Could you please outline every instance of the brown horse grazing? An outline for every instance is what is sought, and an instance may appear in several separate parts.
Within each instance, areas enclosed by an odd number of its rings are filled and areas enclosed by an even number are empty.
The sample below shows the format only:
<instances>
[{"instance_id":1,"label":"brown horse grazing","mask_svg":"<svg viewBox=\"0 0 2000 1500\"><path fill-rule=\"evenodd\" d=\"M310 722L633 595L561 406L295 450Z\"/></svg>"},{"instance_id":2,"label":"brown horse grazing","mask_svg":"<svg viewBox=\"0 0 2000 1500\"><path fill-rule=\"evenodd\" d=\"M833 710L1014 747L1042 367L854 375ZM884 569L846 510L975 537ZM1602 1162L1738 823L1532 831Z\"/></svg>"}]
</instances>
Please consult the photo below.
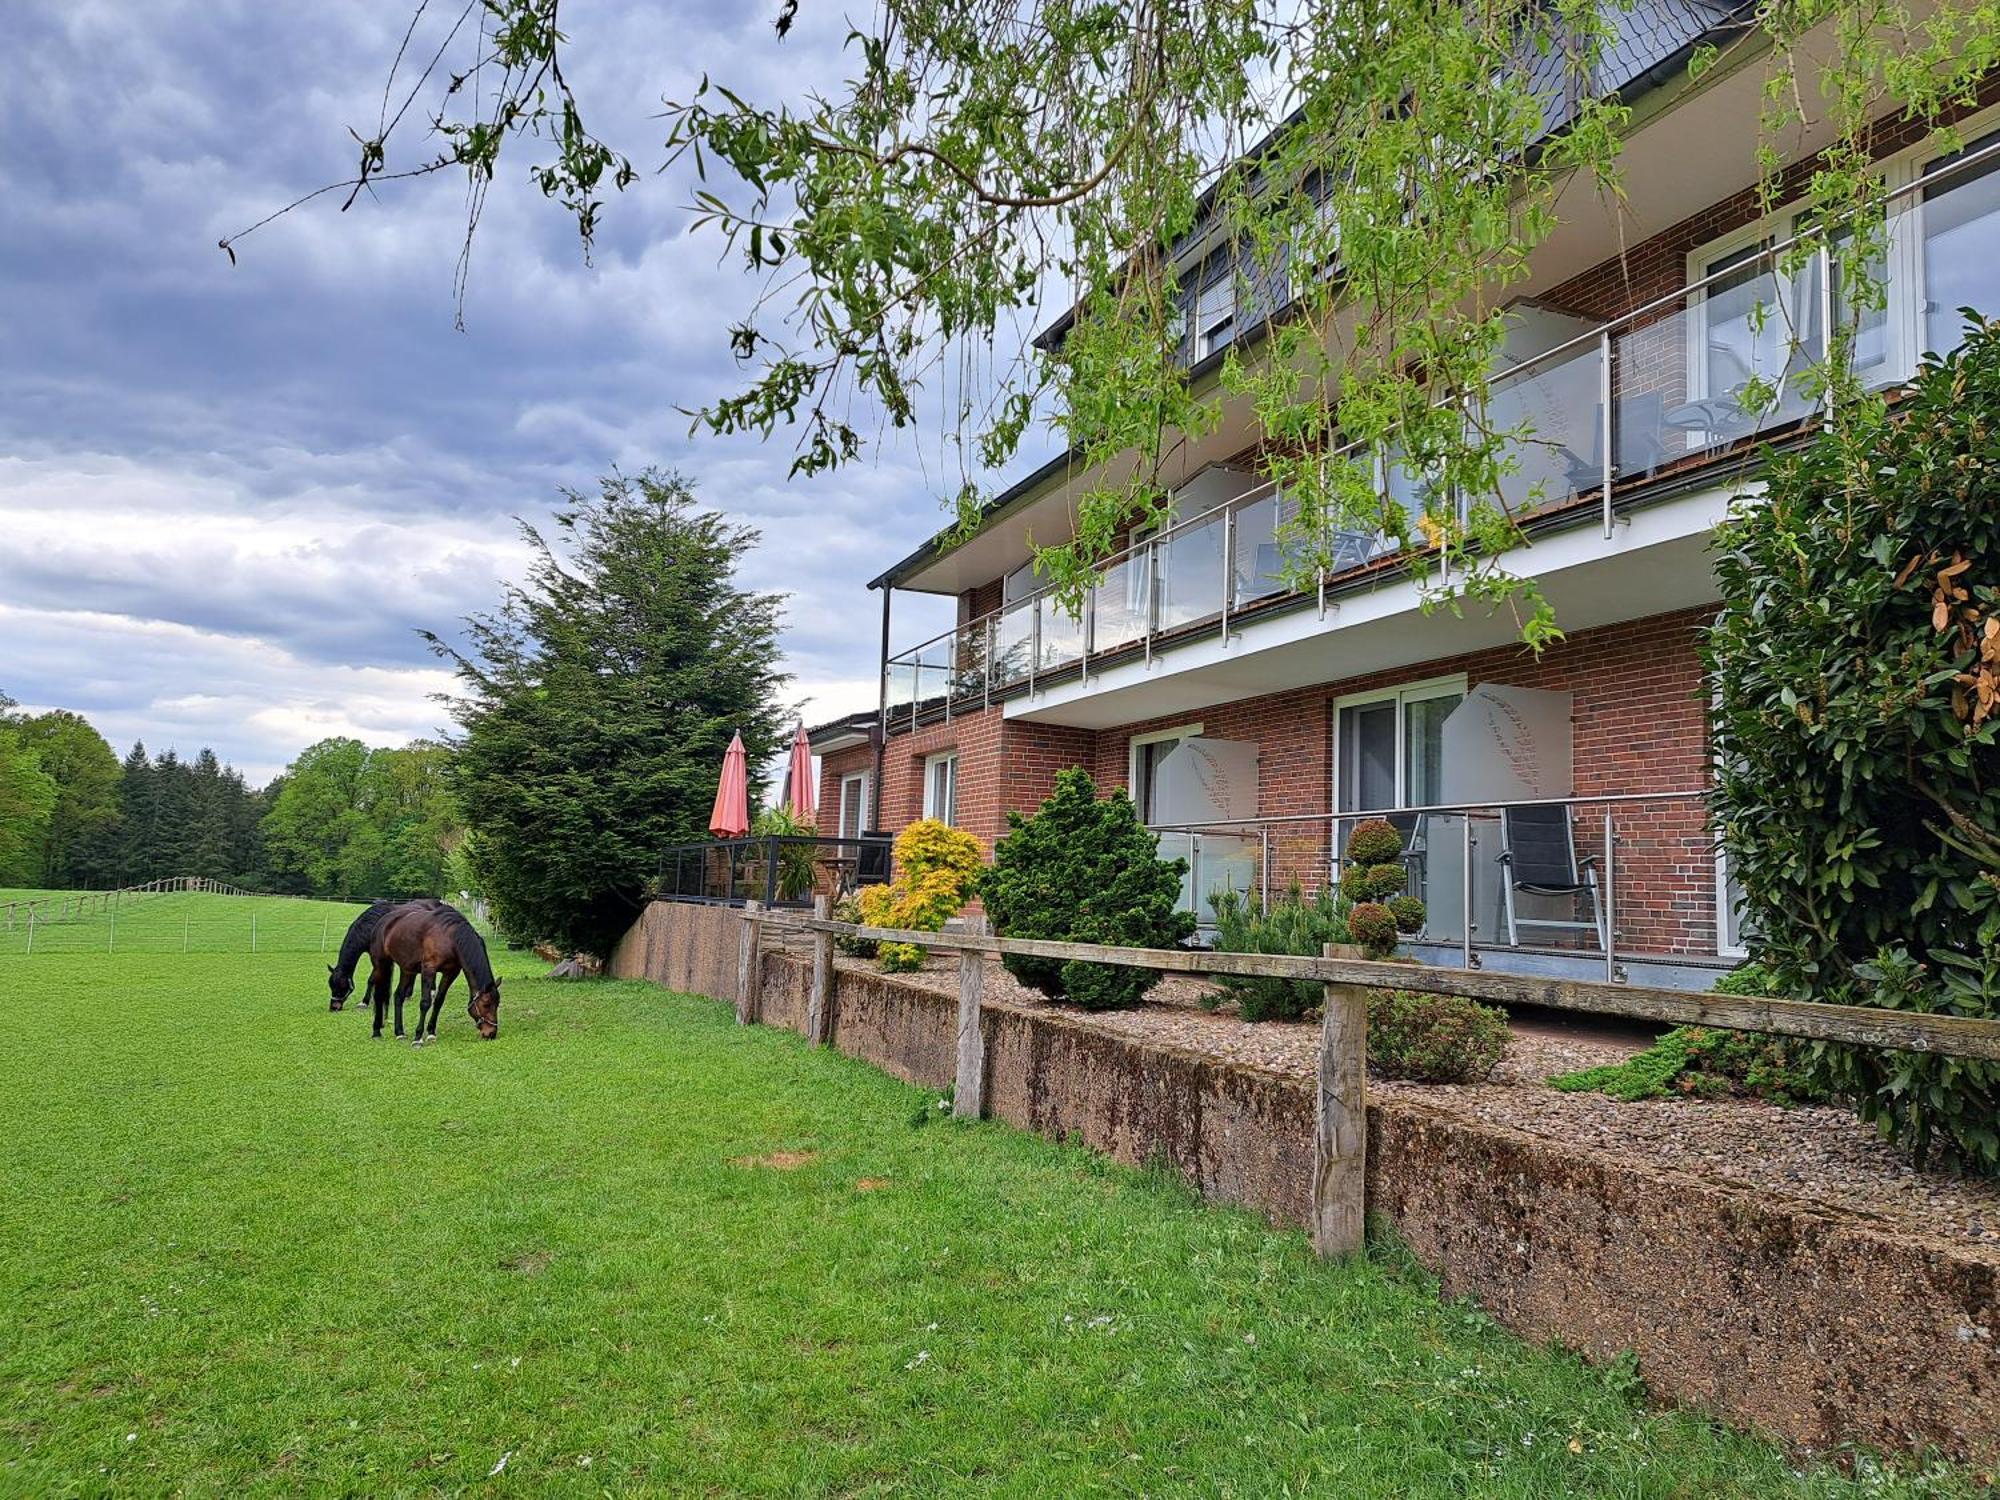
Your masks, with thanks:
<instances>
[{"instance_id":1,"label":"brown horse grazing","mask_svg":"<svg viewBox=\"0 0 2000 1500\"><path fill-rule=\"evenodd\" d=\"M368 948L374 966L370 981L374 1038L380 1038L394 968L404 971L395 993L395 1036L403 1037L402 1007L420 977L423 992L413 1046L434 1038L445 995L462 970L472 991L467 1010L484 1040L497 1037L501 982L492 971L483 940L462 913L441 902L435 906L412 905L392 911L380 923Z\"/></svg>"}]
</instances>

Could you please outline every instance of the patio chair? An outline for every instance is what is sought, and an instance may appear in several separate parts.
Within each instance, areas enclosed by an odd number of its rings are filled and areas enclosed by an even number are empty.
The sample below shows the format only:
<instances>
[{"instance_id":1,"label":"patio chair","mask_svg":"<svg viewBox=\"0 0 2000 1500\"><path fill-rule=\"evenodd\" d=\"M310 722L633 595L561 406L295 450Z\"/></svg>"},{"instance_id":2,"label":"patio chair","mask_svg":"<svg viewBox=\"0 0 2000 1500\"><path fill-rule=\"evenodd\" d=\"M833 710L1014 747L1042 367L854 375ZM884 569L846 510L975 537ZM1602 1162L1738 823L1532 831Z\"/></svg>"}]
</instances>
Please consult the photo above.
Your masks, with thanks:
<instances>
[{"instance_id":1,"label":"patio chair","mask_svg":"<svg viewBox=\"0 0 2000 1500\"><path fill-rule=\"evenodd\" d=\"M891 836L879 830L863 832L858 851L855 879L856 886L888 883L891 877L892 849Z\"/></svg>"},{"instance_id":2,"label":"patio chair","mask_svg":"<svg viewBox=\"0 0 2000 1500\"><path fill-rule=\"evenodd\" d=\"M1656 392L1640 392L1620 398L1615 405L1616 423L1613 478L1625 480L1646 478L1663 463L1665 455L1661 439L1663 419L1662 396ZM1584 495L1601 487L1604 477L1602 426L1594 424L1588 454L1566 447L1558 454L1573 494ZM1601 421L1603 407L1595 407Z\"/></svg>"},{"instance_id":3,"label":"patio chair","mask_svg":"<svg viewBox=\"0 0 2000 1500\"><path fill-rule=\"evenodd\" d=\"M1509 946L1518 948L1523 927L1595 932L1600 948L1607 945L1603 907L1600 899L1594 856L1577 857L1571 809L1566 804L1501 809L1500 825L1504 907ZM1523 916L1517 910L1517 894L1548 897L1585 897L1590 905L1591 921Z\"/></svg>"}]
</instances>

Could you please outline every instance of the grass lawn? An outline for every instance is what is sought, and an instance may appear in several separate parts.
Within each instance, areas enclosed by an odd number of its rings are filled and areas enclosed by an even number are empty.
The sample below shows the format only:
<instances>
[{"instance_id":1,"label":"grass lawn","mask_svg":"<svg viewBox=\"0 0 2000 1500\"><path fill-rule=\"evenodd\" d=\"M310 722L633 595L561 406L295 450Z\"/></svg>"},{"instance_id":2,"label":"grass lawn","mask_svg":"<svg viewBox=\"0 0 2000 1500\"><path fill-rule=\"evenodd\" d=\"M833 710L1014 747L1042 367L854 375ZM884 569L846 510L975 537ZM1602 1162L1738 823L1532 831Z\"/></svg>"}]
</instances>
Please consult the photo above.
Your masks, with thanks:
<instances>
[{"instance_id":1,"label":"grass lawn","mask_svg":"<svg viewBox=\"0 0 2000 1500\"><path fill-rule=\"evenodd\" d=\"M478 1042L457 996L431 1049L370 1041L357 1013L327 1013L313 910L277 901L301 952L0 954L0 1487L4 1494L418 1492L1019 1495L1630 1496L1958 1493L1949 1474L1928 1484L1793 1469L1772 1447L1635 1405L1628 1381L1512 1339L1471 1308L1447 1305L1393 1253L1346 1266L1316 1263L1301 1236L1201 1205L1176 1184L993 1125L953 1125L925 1094L775 1030L738 1030L726 1008L636 984L543 982L531 957L507 954L500 1040Z\"/></svg>"}]
</instances>

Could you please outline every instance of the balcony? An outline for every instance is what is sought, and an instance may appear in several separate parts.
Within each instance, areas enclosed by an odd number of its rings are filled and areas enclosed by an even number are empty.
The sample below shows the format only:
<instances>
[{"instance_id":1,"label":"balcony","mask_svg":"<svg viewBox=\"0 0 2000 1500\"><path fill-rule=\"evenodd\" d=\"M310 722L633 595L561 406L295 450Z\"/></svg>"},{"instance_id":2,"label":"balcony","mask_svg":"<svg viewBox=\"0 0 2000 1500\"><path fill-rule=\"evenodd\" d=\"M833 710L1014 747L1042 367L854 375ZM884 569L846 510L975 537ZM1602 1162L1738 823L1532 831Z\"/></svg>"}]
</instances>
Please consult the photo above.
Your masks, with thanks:
<instances>
[{"instance_id":1,"label":"balcony","mask_svg":"<svg viewBox=\"0 0 2000 1500\"><path fill-rule=\"evenodd\" d=\"M1532 542L1562 535L1561 545L1508 562L1518 572L1565 567L1575 580L1599 565L1591 606L1620 619L1710 599L1705 537L1727 494L1771 443L1806 435L1822 415L1813 382L1830 326L1851 332L1857 373L1875 388L1892 387L1914 371L1919 351L1955 343L1957 325L1940 298L2000 308L2000 138L1912 171L1888 196L1887 308L1858 310L1843 293L1823 234L1743 245L1689 285L1600 326L1573 332L1559 322L1538 332L1545 347L1516 348L1488 386L1483 422L1519 434L1500 496ZM1328 620L1342 600L1401 578L1396 543L1365 531L1336 531L1309 550L1327 560L1300 589L1288 497L1246 475L1242 489L1109 558L1076 614L1042 590L893 656L885 663L882 717L889 733L1005 701L1054 696L1071 704L1160 667L1227 674L1234 687L1268 692L1292 679L1246 669L1262 622L1291 617L1289 631L1263 630L1263 641L1297 648L1341 623ZM1349 447L1332 458L1363 467L1376 491L1410 510L1464 511L1465 497L1442 494L1393 449ZM1647 509L1698 492L1707 497L1669 527L1629 527ZM1183 706L1135 689L1126 720ZM1292 678L1321 658L1296 649ZM1622 556L1623 575L1600 565Z\"/></svg>"},{"instance_id":2,"label":"balcony","mask_svg":"<svg viewBox=\"0 0 2000 1500\"><path fill-rule=\"evenodd\" d=\"M1705 790L1443 804L1158 827L1161 857L1187 861L1180 906L1195 914L1201 931L1213 931L1214 901L1226 890L1263 906L1295 883L1309 894L1339 882L1348 832L1363 818L1387 818L1405 835L1406 892L1426 903L1422 929L1404 936L1399 950L1426 962L1566 979L1591 979L1702 991L1745 957L1747 945L1737 892L1718 848Z\"/></svg>"}]
</instances>

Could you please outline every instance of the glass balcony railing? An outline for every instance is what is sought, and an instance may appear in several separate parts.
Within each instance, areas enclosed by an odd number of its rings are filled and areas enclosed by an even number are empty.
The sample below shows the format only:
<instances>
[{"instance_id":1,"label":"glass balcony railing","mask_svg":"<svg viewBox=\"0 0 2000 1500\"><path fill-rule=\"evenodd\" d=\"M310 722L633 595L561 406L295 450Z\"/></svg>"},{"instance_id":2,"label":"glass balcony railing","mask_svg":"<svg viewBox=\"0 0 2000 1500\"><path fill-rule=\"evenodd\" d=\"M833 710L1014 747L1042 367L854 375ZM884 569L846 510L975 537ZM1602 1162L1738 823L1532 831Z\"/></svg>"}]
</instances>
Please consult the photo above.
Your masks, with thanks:
<instances>
[{"instance_id":1,"label":"glass balcony railing","mask_svg":"<svg viewBox=\"0 0 2000 1500\"><path fill-rule=\"evenodd\" d=\"M1614 980L1643 965L1650 982L1701 988L1743 956L1747 942L1737 889L1721 852L1706 789L1315 813L1158 828L1160 856L1187 860L1180 902L1204 930L1213 927L1216 897L1226 890L1265 908L1295 886L1309 896L1337 886L1347 865L1341 853L1354 826L1368 817L1387 819L1404 835L1403 884L1395 893L1417 896L1424 911L1402 936L1404 951L1429 960Z\"/></svg>"},{"instance_id":2,"label":"glass balcony railing","mask_svg":"<svg viewBox=\"0 0 2000 1500\"><path fill-rule=\"evenodd\" d=\"M1848 332L1855 372L1872 388L1908 378L1919 349L1947 349L1959 338L1957 316L1940 317L1935 294L1985 299L2000 308L2000 134L1930 167L1888 196L1890 256L1884 272L1886 306L1860 309L1842 289L1827 238L1812 231L1719 256L1695 283L1496 372L1471 423L1509 438L1497 497L1517 520L1594 508L1608 540L1620 505L1658 482L1734 456L1819 416L1827 328ZM914 725L1067 674L1087 675L1098 658L1166 649L1214 629L1227 636L1240 616L1306 594L1341 585L1397 548L1392 539L1368 530L1337 531L1318 539L1319 566L1307 568L1289 542L1297 516L1286 496L1268 482L1139 539L1107 563L1077 611L1041 591L893 657L885 664L883 710L887 726ZM1437 477L1389 443L1377 450L1350 445L1332 458L1361 468L1371 489L1411 514L1462 511L1468 497L1445 494Z\"/></svg>"}]
</instances>

